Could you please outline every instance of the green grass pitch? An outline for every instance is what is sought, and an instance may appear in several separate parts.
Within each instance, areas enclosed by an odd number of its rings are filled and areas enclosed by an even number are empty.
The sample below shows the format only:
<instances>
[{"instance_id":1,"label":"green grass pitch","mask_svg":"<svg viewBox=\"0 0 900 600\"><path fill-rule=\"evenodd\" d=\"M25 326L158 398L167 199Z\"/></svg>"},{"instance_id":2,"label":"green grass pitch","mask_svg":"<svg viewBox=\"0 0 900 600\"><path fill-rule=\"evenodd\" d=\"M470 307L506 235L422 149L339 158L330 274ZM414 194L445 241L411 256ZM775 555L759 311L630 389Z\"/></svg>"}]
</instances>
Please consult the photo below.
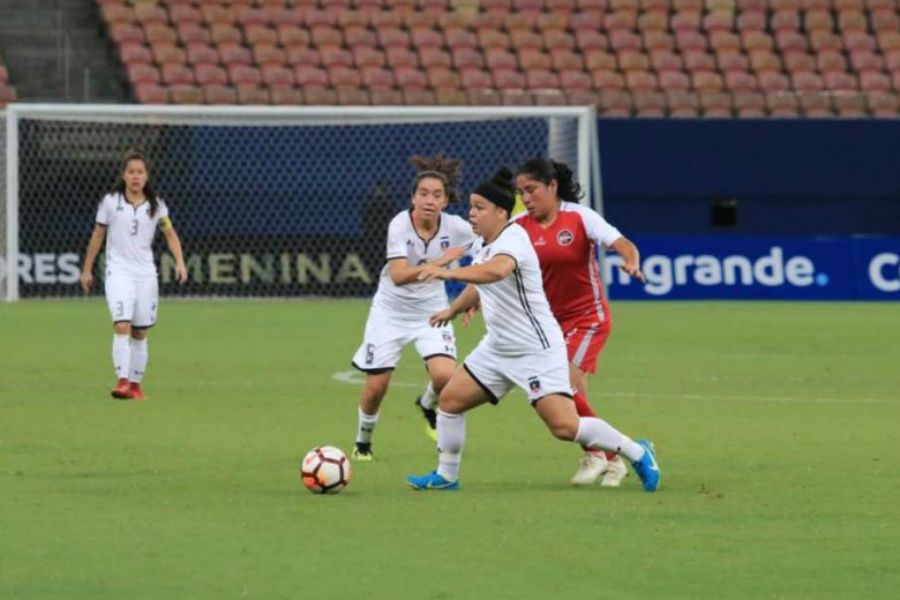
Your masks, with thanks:
<instances>
[{"instance_id":1,"label":"green grass pitch","mask_svg":"<svg viewBox=\"0 0 900 600\"><path fill-rule=\"evenodd\" d=\"M434 598L785 599L895 598L900 585L900 314L897 304L765 303L613 303L615 327L589 394L596 408L619 429L655 440L664 477L659 494L644 494L632 473L619 490L570 488L579 450L550 438L520 392L471 414L459 493L416 493L404 487L403 476L433 469L436 454L411 403L424 383L424 372L413 352L406 352L385 402L375 438L376 463L357 464L352 484L339 496L313 496L298 482L297 465L308 448L325 443L351 450L359 389L348 362L361 337L368 304L362 301L162 301L161 324L151 331L146 403L111 400L110 328L104 304L97 301L0 303L0 599L18 599ZM482 335L480 321L468 332L456 323L463 355Z\"/></svg>"}]
</instances>

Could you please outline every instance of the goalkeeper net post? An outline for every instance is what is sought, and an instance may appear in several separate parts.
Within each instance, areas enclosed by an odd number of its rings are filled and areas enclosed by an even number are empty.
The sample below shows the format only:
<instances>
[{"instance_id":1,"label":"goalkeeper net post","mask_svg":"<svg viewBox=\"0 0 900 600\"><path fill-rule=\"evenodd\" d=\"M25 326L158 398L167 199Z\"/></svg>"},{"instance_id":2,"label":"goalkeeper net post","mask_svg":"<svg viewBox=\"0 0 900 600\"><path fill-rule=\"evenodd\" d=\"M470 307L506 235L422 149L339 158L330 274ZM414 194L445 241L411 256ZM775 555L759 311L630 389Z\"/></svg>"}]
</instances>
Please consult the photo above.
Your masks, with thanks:
<instances>
[{"instance_id":1,"label":"goalkeeper net post","mask_svg":"<svg viewBox=\"0 0 900 600\"><path fill-rule=\"evenodd\" d=\"M463 160L462 205L473 185L503 165L514 167L533 155L549 157L569 163L585 191L585 202L601 212L595 112L589 107L287 107L10 104L0 125L2 154L0 184L5 170L5 201L0 209L0 299L81 296L77 279L99 199L113 187L126 149L139 144L150 158L150 175L161 198L167 202L183 243L191 280L184 287L173 284L172 261L158 235L156 243L162 295L248 297L363 296L373 293L384 257L386 226L391 217L408 206L414 172L407 159L413 155L446 154ZM102 285L96 285L92 294L102 294ZM96 273L102 275L102 255Z\"/></svg>"}]
</instances>

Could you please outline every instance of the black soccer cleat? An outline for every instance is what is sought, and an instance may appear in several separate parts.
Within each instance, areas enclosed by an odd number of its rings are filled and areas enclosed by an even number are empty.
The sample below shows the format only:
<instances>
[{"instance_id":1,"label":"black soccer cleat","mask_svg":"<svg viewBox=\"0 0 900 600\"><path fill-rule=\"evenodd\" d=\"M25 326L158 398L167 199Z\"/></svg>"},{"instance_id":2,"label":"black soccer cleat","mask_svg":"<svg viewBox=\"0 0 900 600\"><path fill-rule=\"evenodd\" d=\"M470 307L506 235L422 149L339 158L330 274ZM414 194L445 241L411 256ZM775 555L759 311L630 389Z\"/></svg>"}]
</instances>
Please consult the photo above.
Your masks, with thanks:
<instances>
[{"instance_id":1,"label":"black soccer cleat","mask_svg":"<svg viewBox=\"0 0 900 600\"><path fill-rule=\"evenodd\" d=\"M427 423L426 426L426 435L434 441L437 441L436 424L436 411L433 409L429 409L422 406L420 402L422 396L416 398L414 402L415 406L421 411Z\"/></svg>"}]
</instances>

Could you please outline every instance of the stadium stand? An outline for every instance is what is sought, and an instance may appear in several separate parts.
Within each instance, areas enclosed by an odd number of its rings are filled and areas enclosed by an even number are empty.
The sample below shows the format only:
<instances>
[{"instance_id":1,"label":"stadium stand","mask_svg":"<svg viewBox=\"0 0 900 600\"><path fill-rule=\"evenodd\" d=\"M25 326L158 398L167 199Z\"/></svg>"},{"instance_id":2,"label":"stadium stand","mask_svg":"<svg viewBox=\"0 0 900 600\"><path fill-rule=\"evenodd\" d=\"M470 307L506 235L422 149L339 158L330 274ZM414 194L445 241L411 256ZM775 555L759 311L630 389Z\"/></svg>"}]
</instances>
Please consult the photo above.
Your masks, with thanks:
<instances>
[{"instance_id":1,"label":"stadium stand","mask_svg":"<svg viewBox=\"0 0 900 600\"><path fill-rule=\"evenodd\" d=\"M529 105L594 103L603 115L614 116L730 117L859 116L896 117L900 112L900 0L242 0L228 1L193 0L95 0L138 103L206 103L494 104Z\"/></svg>"}]
</instances>

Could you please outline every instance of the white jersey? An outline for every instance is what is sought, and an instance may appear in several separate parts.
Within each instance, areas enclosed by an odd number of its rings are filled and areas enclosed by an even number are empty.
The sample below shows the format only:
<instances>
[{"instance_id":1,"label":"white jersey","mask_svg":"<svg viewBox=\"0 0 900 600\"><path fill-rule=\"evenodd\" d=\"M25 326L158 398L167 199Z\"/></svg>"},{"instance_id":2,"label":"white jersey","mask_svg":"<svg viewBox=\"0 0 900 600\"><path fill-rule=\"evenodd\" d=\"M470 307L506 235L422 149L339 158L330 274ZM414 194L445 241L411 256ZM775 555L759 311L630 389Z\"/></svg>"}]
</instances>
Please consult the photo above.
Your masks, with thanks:
<instances>
[{"instance_id":1,"label":"white jersey","mask_svg":"<svg viewBox=\"0 0 900 600\"><path fill-rule=\"evenodd\" d=\"M507 277L491 284L477 284L482 310L487 330L485 341L495 353L506 355L519 355L547 349L557 345L564 345L563 335L552 313L544 292L539 260L526 231L516 223L509 223L489 245L483 245L483 239L475 243L473 264L483 264L498 255L508 255L516 261L516 269Z\"/></svg>"},{"instance_id":2,"label":"white jersey","mask_svg":"<svg viewBox=\"0 0 900 600\"><path fill-rule=\"evenodd\" d=\"M428 240L421 238L414 227L411 209L397 214L388 225L386 260L405 259L410 266L419 266L439 258L450 248L459 247L469 249L477 237L468 222L458 216L441 213L435 234ZM373 299L373 306L404 320L421 320L446 307L448 300L443 280L411 283L399 286L392 281L389 272L389 265L385 264L381 272L378 288Z\"/></svg>"},{"instance_id":3,"label":"white jersey","mask_svg":"<svg viewBox=\"0 0 900 600\"><path fill-rule=\"evenodd\" d=\"M150 203L146 201L135 207L126 200L123 194L113 193L105 196L100 203L96 219L97 223L107 226L106 259L106 267L117 272L140 278L155 278L157 274L152 252L151 246L159 221L168 216L166 204L160 200L154 216L150 217Z\"/></svg>"}]
</instances>

